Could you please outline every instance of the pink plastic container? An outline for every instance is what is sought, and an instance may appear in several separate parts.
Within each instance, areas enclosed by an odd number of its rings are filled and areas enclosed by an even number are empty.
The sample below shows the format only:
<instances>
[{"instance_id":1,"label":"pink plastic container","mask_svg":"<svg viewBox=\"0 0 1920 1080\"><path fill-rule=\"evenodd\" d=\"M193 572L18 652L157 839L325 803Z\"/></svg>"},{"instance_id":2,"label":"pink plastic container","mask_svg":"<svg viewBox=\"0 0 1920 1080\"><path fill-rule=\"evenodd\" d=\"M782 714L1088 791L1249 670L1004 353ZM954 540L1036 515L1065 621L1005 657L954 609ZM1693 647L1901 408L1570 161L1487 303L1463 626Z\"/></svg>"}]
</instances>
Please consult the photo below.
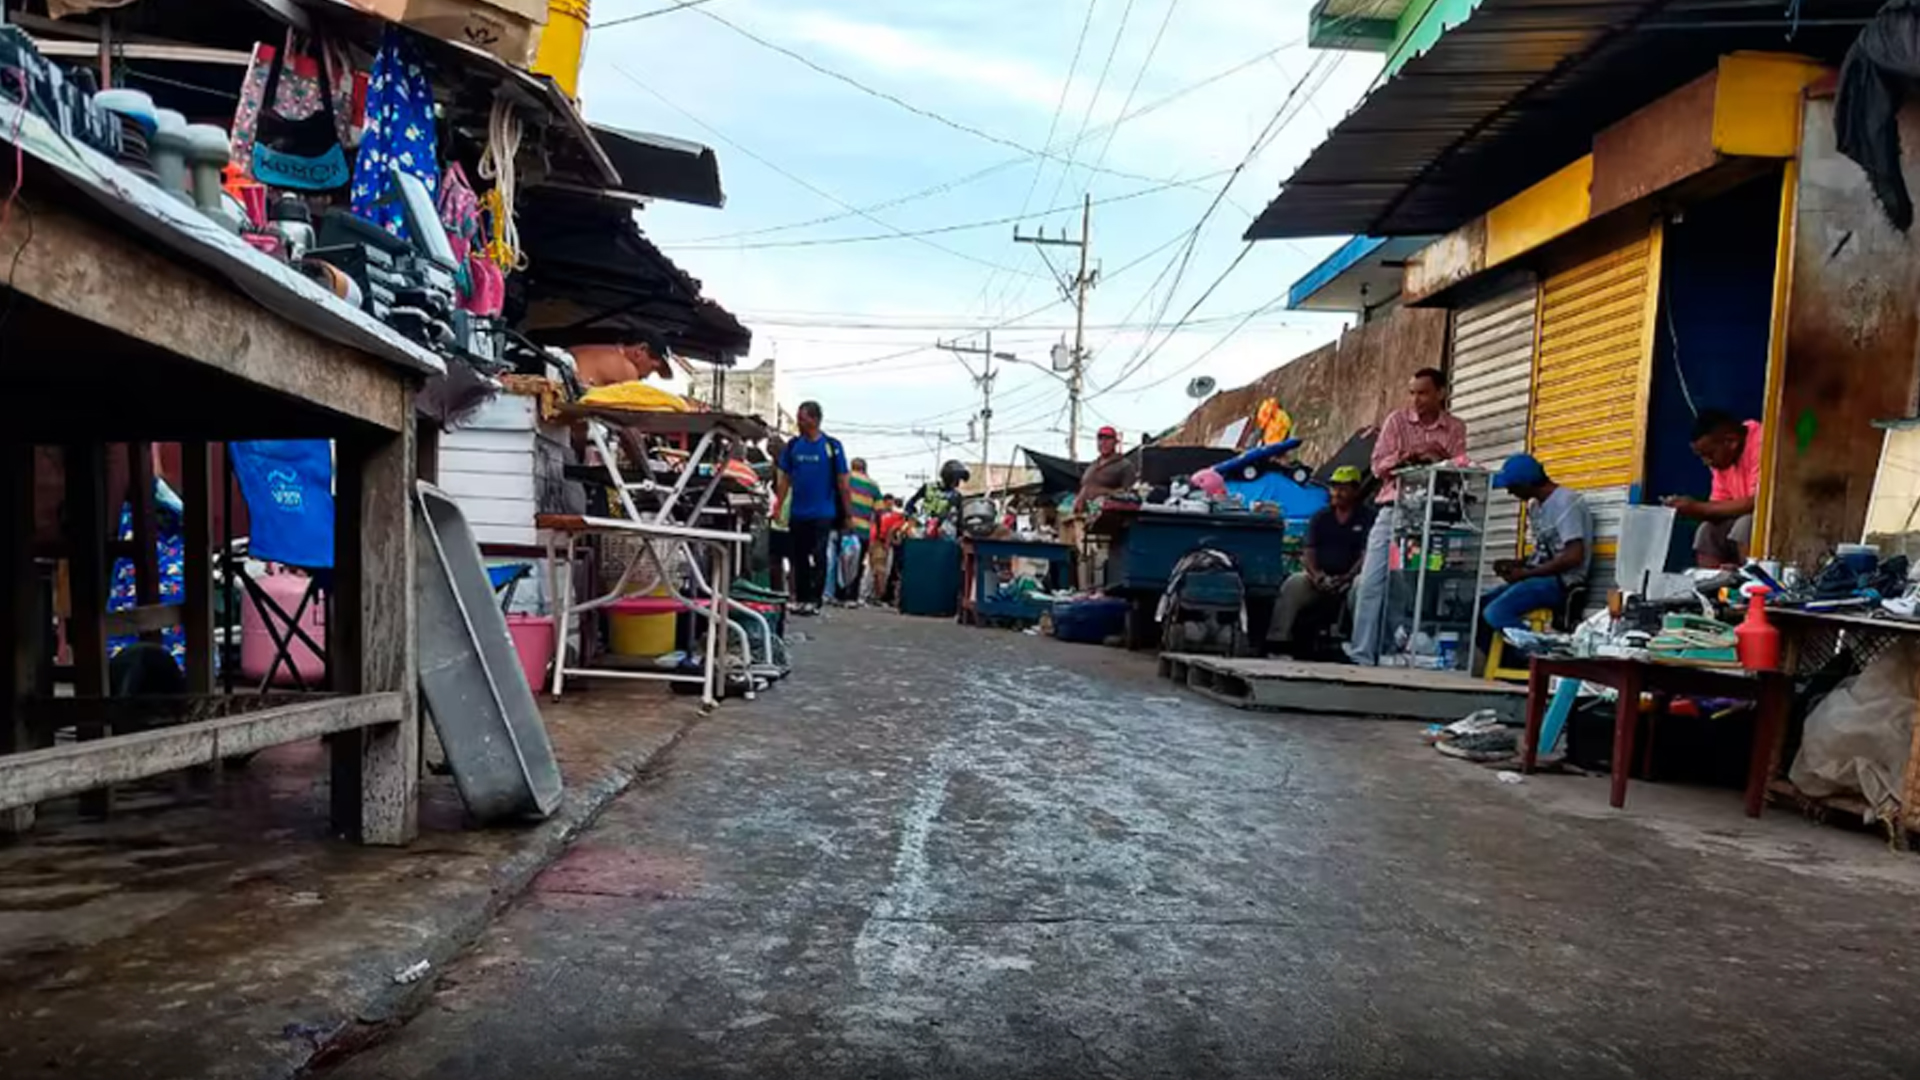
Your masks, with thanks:
<instances>
[{"instance_id":1,"label":"pink plastic container","mask_svg":"<svg viewBox=\"0 0 1920 1080\"><path fill-rule=\"evenodd\" d=\"M265 678L273 664L276 651L273 639L268 632L269 617L275 631L284 637L287 633L285 619L264 612L249 592L241 609L241 647L240 670L245 677L256 682ZM310 581L306 576L289 573L270 573L256 580L261 589L289 615L297 609ZM288 651L303 683L310 688L316 686L326 675L325 659L296 636L290 641ZM326 642L324 621L325 597L317 594L301 614L299 624L312 639L324 649ZM273 686L295 686L297 680L283 661L274 672Z\"/></svg>"},{"instance_id":2,"label":"pink plastic container","mask_svg":"<svg viewBox=\"0 0 1920 1080\"><path fill-rule=\"evenodd\" d=\"M554 653L555 624L550 616L511 614L506 617L508 629L530 688L537 694L545 690L547 682L547 672Z\"/></svg>"}]
</instances>

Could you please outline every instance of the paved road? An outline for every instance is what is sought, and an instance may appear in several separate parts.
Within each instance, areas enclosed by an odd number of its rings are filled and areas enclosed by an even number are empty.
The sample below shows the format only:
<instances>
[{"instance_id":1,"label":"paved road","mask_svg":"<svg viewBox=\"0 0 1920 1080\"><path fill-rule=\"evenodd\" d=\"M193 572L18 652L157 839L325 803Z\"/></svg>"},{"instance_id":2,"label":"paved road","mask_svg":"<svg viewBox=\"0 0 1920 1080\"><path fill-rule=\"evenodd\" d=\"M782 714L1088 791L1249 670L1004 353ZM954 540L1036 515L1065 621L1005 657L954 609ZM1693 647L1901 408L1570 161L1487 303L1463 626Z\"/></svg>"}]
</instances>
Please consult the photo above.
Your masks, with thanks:
<instances>
[{"instance_id":1,"label":"paved road","mask_svg":"<svg viewBox=\"0 0 1920 1080\"><path fill-rule=\"evenodd\" d=\"M443 982L433 1004L405 1030L337 1070L339 1078L966 1077L1901 1077L1917 1070L1913 885L1807 864L1834 840L1869 863L1889 858L1869 840L1782 819L1769 827L1819 835L1753 854L1733 793L1708 792L1709 831L1653 827L1654 814L1576 813L1552 804L1545 781L1508 791L1485 772L1419 749L1411 724L1242 714L1176 695L1137 657L863 612L832 619L799 651L800 674L755 704L728 706L683 742L667 765L613 808Z\"/></svg>"}]
</instances>

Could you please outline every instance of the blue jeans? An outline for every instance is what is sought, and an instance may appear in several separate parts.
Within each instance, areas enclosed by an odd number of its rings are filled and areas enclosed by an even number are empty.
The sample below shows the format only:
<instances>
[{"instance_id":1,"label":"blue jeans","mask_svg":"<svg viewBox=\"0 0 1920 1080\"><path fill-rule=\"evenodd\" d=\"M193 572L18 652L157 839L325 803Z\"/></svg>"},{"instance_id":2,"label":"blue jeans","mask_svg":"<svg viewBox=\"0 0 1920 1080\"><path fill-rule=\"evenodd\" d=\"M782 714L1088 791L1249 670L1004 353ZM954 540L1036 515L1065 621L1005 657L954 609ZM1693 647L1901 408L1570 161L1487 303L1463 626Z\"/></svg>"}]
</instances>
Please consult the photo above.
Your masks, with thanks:
<instances>
[{"instance_id":1,"label":"blue jeans","mask_svg":"<svg viewBox=\"0 0 1920 1080\"><path fill-rule=\"evenodd\" d=\"M1494 633L1508 629L1527 627L1527 614L1543 608L1558 613L1566 598L1565 586L1558 577L1535 577L1497 587L1482 595L1481 626L1476 643L1483 650L1490 645Z\"/></svg>"}]
</instances>

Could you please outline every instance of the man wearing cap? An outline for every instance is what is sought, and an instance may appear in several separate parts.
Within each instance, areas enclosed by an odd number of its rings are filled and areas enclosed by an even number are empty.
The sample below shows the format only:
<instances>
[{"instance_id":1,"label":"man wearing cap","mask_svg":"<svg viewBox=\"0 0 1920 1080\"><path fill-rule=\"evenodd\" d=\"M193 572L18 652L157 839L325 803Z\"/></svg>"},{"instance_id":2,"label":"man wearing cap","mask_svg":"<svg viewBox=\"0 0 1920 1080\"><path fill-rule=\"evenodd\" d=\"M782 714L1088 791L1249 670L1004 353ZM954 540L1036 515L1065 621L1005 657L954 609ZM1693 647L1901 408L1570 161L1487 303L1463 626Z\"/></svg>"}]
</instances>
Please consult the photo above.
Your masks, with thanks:
<instances>
[{"instance_id":1,"label":"man wearing cap","mask_svg":"<svg viewBox=\"0 0 1920 1080\"><path fill-rule=\"evenodd\" d=\"M1447 379L1439 369L1421 368L1409 378L1407 407L1391 412L1382 424L1371 456L1370 469L1382 485L1377 500L1379 511L1369 535L1364 567L1354 589L1354 634L1345 651L1353 663L1371 666L1377 663L1384 623L1388 576L1388 553L1392 537L1393 507L1398 495L1398 474L1405 470L1453 460L1466 454L1466 424L1444 408Z\"/></svg>"},{"instance_id":2,"label":"man wearing cap","mask_svg":"<svg viewBox=\"0 0 1920 1080\"><path fill-rule=\"evenodd\" d=\"M1356 466L1341 466L1334 471L1329 484L1330 502L1311 516L1306 531L1303 553L1304 570L1289 576L1282 586L1266 638L1272 650L1305 660L1315 638L1336 620L1364 563L1368 538L1376 515L1375 508L1361 504L1359 490L1362 477Z\"/></svg>"},{"instance_id":3,"label":"man wearing cap","mask_svg":"<svg viewBox=\"0 0 1920 1080\"><path fill-rule=\"evenodd\" d=\"M1133 462L1119 452L1119 432L1111 426L1103 426L1097 433L1098 458L1085 469L1081 487L1074 504L1075 513L1084 512L1091 501L1132 489L1137 480L1137 469Z\"/></svg>"},{"instance_id":4,"label":"man wearing cap","mask_svg":"<svg viewBox=\"0 0 1920 1080\"><path fill-rule=\"evenodd\" d=\"M1541 608L1557 612L1565 603L1568 591L1585 583L1590 563L1591 513L1581 493L1553 482L1542 465L1532 455L1518 454L1509 457L1491 481L1493 486L1529 503L1527 518L1533 550L1526 560L1495 560L1494 571L1505 583L1484 594L1476 643L1482 650L1491 643L1493 633L1527 626L1526 615Z\"/></svg>"}]
</instances>

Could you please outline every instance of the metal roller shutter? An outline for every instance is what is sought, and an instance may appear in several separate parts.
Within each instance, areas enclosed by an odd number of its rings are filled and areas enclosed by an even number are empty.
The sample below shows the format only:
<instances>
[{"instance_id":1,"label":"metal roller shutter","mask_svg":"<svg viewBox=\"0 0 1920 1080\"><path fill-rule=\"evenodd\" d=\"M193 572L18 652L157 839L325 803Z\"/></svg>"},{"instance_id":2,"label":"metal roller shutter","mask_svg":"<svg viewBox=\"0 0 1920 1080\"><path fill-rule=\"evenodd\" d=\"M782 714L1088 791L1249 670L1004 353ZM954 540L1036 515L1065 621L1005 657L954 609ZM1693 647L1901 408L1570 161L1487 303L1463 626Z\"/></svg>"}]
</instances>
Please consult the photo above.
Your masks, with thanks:
<instances>
[{"instance_id":1,"label":"metal roller shutter","mask_svg":"<svg viewBox=\"0 0 1920 1080\"><path fill-rule=\"evenodd\" d=\"M1659 272L1658 230L1547 278L1541 289L1538 342L1528 446L1555 480L1584 493L1594 514L1595 539L1588 608L1604 605L1607 590L1613 587L1621 514L1641 473L1641 417L1652 342L1650 332Z\"/></svg>"},{"instance_id":2,"label":"metal roller shutter","mask_svg":"<svg viewBox=\"0 0 1920 1080\"><path fill-rule=\"evenodd\" d=\"M1466 423L1468 453L1477 463L1496 471L1508 456L1526 449L1534 354L1537 283L1528 278L1481 302L1458 310L1453 315L1451 354L1452 359L1450 409ZM1491 561L1519 553L1520 502L1502 493L1495 493L1488 515L1485 584L1492 585Z\"/></svg>"}]
</instances>

